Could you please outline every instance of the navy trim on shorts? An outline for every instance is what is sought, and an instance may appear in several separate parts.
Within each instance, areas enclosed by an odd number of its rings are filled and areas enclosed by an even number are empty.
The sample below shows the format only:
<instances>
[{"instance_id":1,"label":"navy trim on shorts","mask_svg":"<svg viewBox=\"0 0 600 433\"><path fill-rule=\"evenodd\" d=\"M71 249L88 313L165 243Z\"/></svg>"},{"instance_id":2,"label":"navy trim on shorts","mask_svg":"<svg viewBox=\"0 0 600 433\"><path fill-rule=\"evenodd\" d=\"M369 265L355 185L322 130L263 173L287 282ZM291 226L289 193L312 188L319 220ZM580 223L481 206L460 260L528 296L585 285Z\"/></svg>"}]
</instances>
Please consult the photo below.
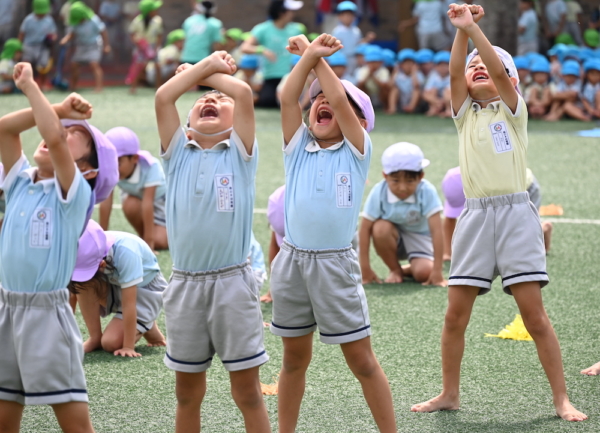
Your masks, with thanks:
<instances>
[{"instance_id":1,"label":"navy trim on shorts","mask_svg":"<svg viewBox=\"0 0 600 433\"><path fill-rule=\"evenodd\" d=\"M247 361L257 358L265 354L266 352L264 349L263 351L253 356L236 360L222 360L220 361L224 364L229 363L235 363Z\"/></svg>"},{"instance_id":2,"label":"navy trim on shorts","mask_svg":"<svg viewBox=\"0 0 600 433\"><path fill-rule=\"evenodd\" d=\"M44 392L34 393L27 393L23 391L17 390L13 390L5 388L0 387L0 392L3 392L11 394L18 394L27 397L39 397L57 395L65 394L70 393L83 393L87 394L87 390L83 389L70 389L59 391Z\"/></svg>"},{"instance_id":3,"label":"navy trim on shorts","mask_svg":"<svg viewBox=\"0 0 600 433\"><path fill-rule=\"evenodd\" d=\"M329 337L333 337L349 335L351 334L360 332L365 330L371 327L371 325L367 325L367 326L360 328L356 330L343 333L333 334L327 334L320 332L321 337L322 336Z\"/></svg>"},{"instance_id":4,"label":"navy trim on shorts","mask_svg":"<svg viewBox=\"0 0 600 433\"><path fill-rule=\"evenodd\" d=\"M151 330L141 322L138 320L136 320L136 323L142 327L147 331ZM116 314L122 314L122 312L121 311L117 311Z\"/></svg>"},{"instance_id":5,"label":"navy trim on shorts","mask_svg":"<svg viewBox=\"0 0 600 433\"><path fill-rule=\"evenodd\" d=\"M190 362L178 360L173 358L167 353L165 353L165 354L169 360L170 360L177 363L187 365L199 365L204 364L212 360L212 357L210 357L206 360L199 362Z\"/></svg>"},{"instance_id":6,"label":"navy trim on shorts","mask_svg":"<svg viewBox=\"0 0 600 433\"><path fill-rule=\"evenodd\" d=\"M466 276L451 276L450 275L449 280L456 279L469 279L482 281L490 283L492 283L492 280L478 277Z\"/></svg>"},{"instance_id":7,"label":"navy trim on shorts","mask_svg":"<svg viewBox=\"0 0 600 433\"><path fill-rule=\"evenodd\" d=\"M532 275L547 275L547 272L538 271L536 272L529 272L521 273L502 278L502 281L506 281L506 280L523 276Z\"/></svg>"},{"instance_id":8,"label":"navy trim on shorts","mask_svg":"<svg viewBox=\"0 0 600 433\"><path fill-rule=\"evenodd\" d=\"M271 325L277 328L290 330L305 329L310 328L317 325L317 323L316 322L310 325L297 327L290 327L282 326L278 325L273 322L271 322Z\"/></svg>"}]
</instances>

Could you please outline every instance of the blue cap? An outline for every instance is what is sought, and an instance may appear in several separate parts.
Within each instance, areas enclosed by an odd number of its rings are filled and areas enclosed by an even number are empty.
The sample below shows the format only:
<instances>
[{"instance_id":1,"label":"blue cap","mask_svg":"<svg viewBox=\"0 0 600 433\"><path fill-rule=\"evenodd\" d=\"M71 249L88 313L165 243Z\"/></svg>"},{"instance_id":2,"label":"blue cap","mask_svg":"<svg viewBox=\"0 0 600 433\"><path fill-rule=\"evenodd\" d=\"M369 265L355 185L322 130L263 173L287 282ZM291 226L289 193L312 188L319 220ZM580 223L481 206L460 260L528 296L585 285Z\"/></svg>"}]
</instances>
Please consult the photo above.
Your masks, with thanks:
<instances>
[{"instance_id":1,"label":"blue cap","mask_svg":"<svg viewBox=\"0 0 600 433\"><path fill-rule=\"evenodd\" d=\"M536 52L530 52L525 55L525 56L529 61L530 65L534 63L537 60L547 60L545 56Z\"/></svg>"},{"instance_id":2,"label":"blue cap","mask_svg":"<svg viewBox=\"0 0 600 433\"><path fill-rule=\"evenodd\" d=\"M559 44L556 44L547 52L548 56L558 56L560 60L565 50L568 48L567 45L561 43L557 43Z\"/></svg>"},{"instance_id":3,"label":"blue cap","mask_svg":"<svg viewBox=\"0 0 600 433\"><path fill-rule=\"evenodd\" d=\"M450 61L450 57L451 55L449 51L440 51L435 54L433 58L433 62L436 64L443 63L449 63Z\"/></svg>"},{"instance_id":4,"label":"blue cap","mask_svg":"<svg viewBox=\"0 0 600 433\"><path fill-rule=\"evenodd\" d=\"M416 52L416 62L420 64L426 63L433 62L434 53L431 49L425 48L421 49Z\"/></svg>"},{"instance_id":5,"label":"blue cap","mask_svg":"<svg viewBox=\"0 0 600 433\"><path fill-rule=\"evenodd\" d=\"M537 59L532 62L532 63L530 67L530 72L532 73L536 73L540 72L547 73L549 74L551 70L549 61L545 59Z\"/></svg>"},{"instance_id":6,"label":"blue cap","mask_svg":"<svg viewBox=\"0 0 600 433\"><path fill-rule=\"evenodd\" d=\"M298 63L301 58L301 56L300 55L292 54L290 58L290 63L293 68L297 63Z\"/></svg>"},{"instance_id":7,"label":"blue cap","mask_svg":"<svg viewBox=\"0 0 600 433\"><path fill-rule=\"evenodd\" d=\"M579 49L579 58L581 62L584 62L589 59L595 57L594 50L591 48L587 47L583 47Z\"/></svg>"},{"instance_id":8,"label":"blue cap","mask_svg":"<svg viewBox=\"0 0 600 433\"><path fill-rule=\"evenodd\" d=\"M384 65L387 67L392 67L395 65L396 55L391 49L382 49L382 51L384 59Z\"/></svg>"},{"instance_id":9,"label":"blue cap","mask_svg":"<svg viewBox=\"0 0 600 433\"><path fill-rule=\"evenodd\" d=\"M338 66L347 66L347 60L345 55L340 52L342 51L338 51L328 57L324 58L331 67Z\"/></svg>"},{"instance_id":10,"label":"blue cap","mask_svg":"<svg viewBox=\"0 0 600 433\"><path fill-rule=\"evenodd\" d=\"M572 75L579 76L580 74L580 67L579 63L573 60L568 60L562 65L561 69L561 73L563 76L566 75Z\"/></svg>"},{"instance_id":11,"label":"blue cap","mask_svg":"<svg viewBox=\"0 0 600 433\"><path fill-rule=\"evenodd\" d=\"M239 69L258 69L259 65L259 59L257 55L243 55L238 66Z\"/></svg>"},{"instance_id":12,"label":"blue cap","mask_svg":"<svg viewBox=\"0 0 600 433\"><path fill-rule=\"evenodd\" d=\"M517 56L513 58L517 70L521 69L525 70L529 70L529 66L530 62L529 61L526 57L522 56Z\"/></svg>"},{"instance_id":13,"label":"blue cap","mask_svg":"<svg viewBox=\"0 0 600 433\"><path fill-rule=\"evenodd\" d=\"M383 51L379 46L375 45L370 45L364 54L365 58L365 62L381 62L384 60Z\"/></svg>"},{"instance_id":14,"label":"blue cap","mask_svg":"<svg viewBox=\"0 0 600 433\"><path fill-rule=\"evenodd\" d=\"M416 62L416 51L410 48L406 48L404 49L403 49L398 53L397 58L398 62L402 62L407 60L411 60Z\"/></svg>"},{"instance_id":15,"label":"blue cap","mask_svg":"<svg viewBox=\"0 0 600 433\"><path fill-rule=\"evenodd\" d=\"M588 59L584 64L584 72L586 72L586 73L591 70L595 70L600 71L600 59L598 58Z\"/></svg>"},{"instance_id":16,"label":"blue cap","mask_svg":"<svg viewBox=\"0 0 600 433\"><path fill-rule=\"evenodd\" d=\"M372 45L364 43L359 45L355 48L355 55L365 55L366 52Z\"/></svg>"},{"instance_id":17,"label":"blue cap","mask_svg":"<svg viewBox=\"0 0 600 433\"><path fill-rule=\"evenodd\" d=\"M357 11L357 6L354 2L346 0L339 3L336 9L336 13L342 13L340 12L350 11L356 13Z\"/></svg>"},{"instance_id":18,"label":"blue cap","mask_svg":"<svg viewBox=\"0 0 600 433\"><path fill-rule=\"evenodd\" d=\"M563 56L563 60L572 59L579 61L580 59L580 51L578 47L570 46L564 51Z\"/></svg>"}]
</instances>

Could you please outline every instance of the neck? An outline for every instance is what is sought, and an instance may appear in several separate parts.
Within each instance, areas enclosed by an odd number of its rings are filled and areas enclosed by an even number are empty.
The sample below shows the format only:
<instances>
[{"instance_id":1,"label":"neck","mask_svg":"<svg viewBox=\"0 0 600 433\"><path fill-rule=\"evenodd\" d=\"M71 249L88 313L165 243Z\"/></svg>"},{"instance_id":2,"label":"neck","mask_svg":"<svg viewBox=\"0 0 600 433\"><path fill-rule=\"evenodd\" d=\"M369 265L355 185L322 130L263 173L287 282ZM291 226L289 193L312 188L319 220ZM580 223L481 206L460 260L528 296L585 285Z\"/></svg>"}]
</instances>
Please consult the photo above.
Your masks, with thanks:
<instances>
[{"instance_id":1,"label":"neck","mask_svg":"<svg viewBox=\"0 0 600 433\"><path fill-rule=\"evenodd\" d=\"M282 18L275 20L274 21L274 25L278 28L283 29L287 24L288 23L286 19L280 19Z\"/></svg>"},{"instance_id":2,"label":"neck","mask_svg":"<svg viewBox=\"0 0 600 433\"><path fill-rule=\"evenodd\" d=\"M38 167L38 169L36 173L35 182L37 182L41 180L45 180L54 178L54 172L50 170L44 170Z\"/></svg>"},{"instance_id":3,"label":"neck","mask_svg":"<svg viewBox=\"0 0 600 433\"><path fill-rule=\"evenodd\" d=\"M475 96L471 96L472 101L478 103L482 108L486 108L490 103L500 101L500 96L498 95L493 96L487 95L479 95Z\"/></svg>"}]
</instances>

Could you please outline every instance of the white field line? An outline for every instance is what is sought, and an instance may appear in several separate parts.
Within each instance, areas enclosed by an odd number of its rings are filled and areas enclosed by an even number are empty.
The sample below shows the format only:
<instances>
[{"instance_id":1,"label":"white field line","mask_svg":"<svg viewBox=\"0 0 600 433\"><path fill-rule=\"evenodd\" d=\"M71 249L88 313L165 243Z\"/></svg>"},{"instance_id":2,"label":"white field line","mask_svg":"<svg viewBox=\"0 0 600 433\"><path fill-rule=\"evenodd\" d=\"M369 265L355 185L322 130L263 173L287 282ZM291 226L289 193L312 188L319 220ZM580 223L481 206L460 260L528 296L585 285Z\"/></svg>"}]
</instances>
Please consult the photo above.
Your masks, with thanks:
<instances>
[{"instance_id":1,"label":"white field line","mask_svg":"<svg viewBox=\"0 0 600 433\"><path fill-rule=\"evenodd\" d=\"M585 224L600 225L600 220L590 219L578 219L562 218L542 217L542 221L548 221L554 223L558 223L581 224ZM254 211L255 214L266 214L268 209L263 208L255 208ZM113 209L122 209L122 206L119 204L113 204Z\"/></svg>"}]
</instances>

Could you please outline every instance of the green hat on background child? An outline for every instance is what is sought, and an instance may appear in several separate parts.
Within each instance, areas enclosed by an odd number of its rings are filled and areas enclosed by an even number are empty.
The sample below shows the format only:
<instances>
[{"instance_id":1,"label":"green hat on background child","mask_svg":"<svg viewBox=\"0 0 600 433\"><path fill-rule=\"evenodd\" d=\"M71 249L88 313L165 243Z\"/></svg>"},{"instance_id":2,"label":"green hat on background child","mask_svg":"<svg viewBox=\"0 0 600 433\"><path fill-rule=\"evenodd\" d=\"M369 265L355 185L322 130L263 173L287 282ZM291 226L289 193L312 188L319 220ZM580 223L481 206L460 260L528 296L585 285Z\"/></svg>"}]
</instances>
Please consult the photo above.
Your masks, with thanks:
<instances>
[{"instance_id":1,"label":"green hat on background child","mask_svg":"<svg viewBox=\"0 0 600 433\"><path fill-rule=\"evenodd\" d=\"M250 32L243 32L241 36L241 40L244 41L248 39L248 38L252 36L252 33Z\"/></svg>"},{"instance_id":2,"label":"green hat on background child","mask_svg":"<svg viewBox=\"0 0 600 433\"><path fill-rule=\"evenodd\" d=\"M75 1L71 6L69 13L69 23L71 26L75 26L81 23L83 20L90 19L95 15L92 9L91 9L86 5L80 1Z\"/></svg>"},{"instance_id":3,"label":"green hat on background child","mask_svg":"<svg viewBox=\"0 0 600 433\"><path fill-rule=\"evenodd\" d=\"M572 36L568 33L561 33L556 37L555 41L557 44L560 43L567 45L576 45L575 41Z\"/></svg>"},{"instance_id":4,"label":"green hat on background child","mask_svg":"<svg viewBox=\"0 0 600 433\"><path fill-rule=\"evenodd\" d=\"M22 44L20 40L16 38L11 38L6 41L0 55L0 60L11 59L14 57L15 53L22 50Z\"/></svg>"},{"instance_id":5,"label":"green hat on background child","mask_svg":"<svg viewBox=\"0 0 600 433\"><path fill-rule=\"evenodd\" d=\"M244 32L242 30L238 28L230 28L225 32L225 36L235 41L238 41L242 39L242 36Z\"/></svg>"},{"instance_id":6,"label":"green hat on background child","mask_svg":"<svg viewBox=\"0 0 600 433\"><path fill-rule=\"evenodd\" d=\"M170 32L167 36L167 45L169 45L174 44L174 43L185 39L185 31L181 29L177 29Z\"/></svg>"},{"instance_id":7,"label":"green hat on background child","mask_svg":"<svg viewBox=\"0 0 600 433\"><path fill-rule=\"evenodd\" d=\"M321 35L318 33L312 32L314 33L309 33L307 36L308 40L311 42L318 38Z\"/></svg>"},{"instance_id":8,"label":"green hat on background child","mask_svg":"<svg viewBox=\"0 0 600 433\"><path fill-rule=\"evenodd\" d=\"M159 0L143 0L139 2L139 7L140 13L144 16L145 16L154 11L159 9L162 6L163 2Z\"/></svg>"},{"instance_id":9,"label":"green hat on background child","mask_svg":"<svg viewBox=\"0 0 600 433\"><path fill-rule=\"evenodd\" d=\"M584 38L585 43L590 47L595 48L599 46L600 44L600 33L596 30L590 28L585 31L583 36Z\"/></svg>"},{"instance_id":10,"label":"green hat on background child","mask_svg":"<svg viewBox=\"0 0 600 433\"><path fill-rule=\"evenodd\" d=\"M32 4L33 12L37 15L44 15L49 13L50 11L51 6L50 4L50 0L33 0L33 6Z\"/></svg>"}]
</instances>

